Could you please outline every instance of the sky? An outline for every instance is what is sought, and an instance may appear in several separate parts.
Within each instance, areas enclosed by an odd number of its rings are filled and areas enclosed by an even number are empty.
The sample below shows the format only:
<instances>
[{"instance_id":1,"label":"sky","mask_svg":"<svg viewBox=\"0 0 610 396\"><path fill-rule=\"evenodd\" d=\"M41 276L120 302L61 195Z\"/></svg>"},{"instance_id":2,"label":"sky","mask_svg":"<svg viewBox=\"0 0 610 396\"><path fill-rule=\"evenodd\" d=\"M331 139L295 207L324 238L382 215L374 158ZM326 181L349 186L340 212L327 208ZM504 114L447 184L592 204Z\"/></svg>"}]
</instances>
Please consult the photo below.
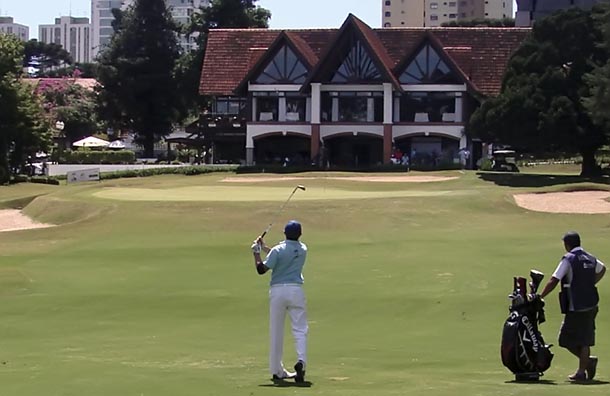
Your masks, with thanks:
<instances>
[{"instance_id":1,"label":"sky","mask_svg":"<svg viewBox=\"0 0 610 396\"><path fill-rule=\"evenodd\" d=\"M291 28L338 28L350 12L372 27L376 28L381 26L381 13L382 5L380 0L259 0L256 4L268 9L272 12L270 27L278 29ZM38 38L38 25L54 23L55 17L71 15L77 17L90 17L91 0L0 0L0 16L12 16L15 22L29 27L30 38Z\"/></svg>"}]
</instances>

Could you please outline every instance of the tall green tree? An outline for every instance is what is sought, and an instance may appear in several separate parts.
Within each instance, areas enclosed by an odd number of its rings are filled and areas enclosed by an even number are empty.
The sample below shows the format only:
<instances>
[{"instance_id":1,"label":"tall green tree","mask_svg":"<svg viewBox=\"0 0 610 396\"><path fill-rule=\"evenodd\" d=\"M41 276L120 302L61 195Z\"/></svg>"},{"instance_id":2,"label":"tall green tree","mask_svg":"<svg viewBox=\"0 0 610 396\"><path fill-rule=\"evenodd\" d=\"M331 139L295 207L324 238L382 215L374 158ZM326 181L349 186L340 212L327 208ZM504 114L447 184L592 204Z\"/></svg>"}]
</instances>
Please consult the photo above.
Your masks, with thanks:
<instances>
[{"instance_id":1,"label":"tall green tree","mask_svg":"<svg viewBox=\"0 0 610 396\"><path fill-rule=\"evenodd\" d=\"M581 175L594 175L600 171L595 158L596 151L605 143L607 138L602 129L595 125L583 104L583 98L587 96L589 90L584 78L595 66L606 62L607 54L597 46L601 34L592 12L574 8L556 13L537 22L534 26L531 34L510 59L499 96L486 100L471 118L467 130L471 135L487 141L509 144L533 152L549 152L580 153L583 159Z\"/></svg>"},{"instance_id":2,"label":"tall green tree","mask_svg":"<svg viewBox=\"0 0 610 396\"><path fill-rule=\"evenodd\" d=\"M115 33L108 47L99 57L98 79L100 84L99 94L100 116L117 130L127 130L135 133L136 141L144 147L144 155L151 158L154 154L154 143L171 132L172 125L178 117L179 97L174 71L179 54L176 27L164 0L138 0L125 12L115 11Z\"/></svg>"},{"instance_id":3,"label":"tall green tree","mask_svg":"<svg viewBox=\"0 0 610 396\"><path fill-rule=\"evenodd\" d=\"M24 58L23 63L24 67L30 67L36 69L37 71L36 75L43 76L53 68L60 67L64 67L73 63L72 57L61 45L53 43L47 43L41 42L35 39L33 39L25 43L24 52Z\"/></svg>"},{"instance_id":4,"label":"tall green tree","mask_svg":"<svg viewBox=\"0 0 610 396\"><path fill-rule=\"evenodd\" d=\"M177 72L184 113L199 111L199 106L202 102L198 90L209 29L222 28L268 28L271 15L270 11L255 4L258 0L212 0L208 7L201 7L192 17L190 26L185 27L185 34L197 34L196 40L198 48L195 52L183 54L179 62Z\"/></svg>"},{"instance_id":5,"label":"tall green tree","mask_svg":"<svg viewBox=\"0 0 610 396\"><path fill-rule=\"evenodd\" d=\"M23 45L18 39L11 35L0 34L0 183L4 184L9 181L12 171L21 168L36 151L47 149L50 143L50 128L43 116L41 104L34 93L31 85L23 83L20 78L24 53Z\"/></svg>"},{"instance_id":6,"label":"tall green tree","mask_svg":"<svg viewBox=\"0 0 610 396\"><path fill-rule=\"evenodd\" d=\"M605 63L594 68L585 78L590 91L589 95L583 99L584 105L595 124L607 132L610 130L610 61L606 61ZM605 51L610 60L610 1L606 1L599 5L599 12L594 15L602 31L602 37L599 44Z\"/></svg>"}]
</instances>

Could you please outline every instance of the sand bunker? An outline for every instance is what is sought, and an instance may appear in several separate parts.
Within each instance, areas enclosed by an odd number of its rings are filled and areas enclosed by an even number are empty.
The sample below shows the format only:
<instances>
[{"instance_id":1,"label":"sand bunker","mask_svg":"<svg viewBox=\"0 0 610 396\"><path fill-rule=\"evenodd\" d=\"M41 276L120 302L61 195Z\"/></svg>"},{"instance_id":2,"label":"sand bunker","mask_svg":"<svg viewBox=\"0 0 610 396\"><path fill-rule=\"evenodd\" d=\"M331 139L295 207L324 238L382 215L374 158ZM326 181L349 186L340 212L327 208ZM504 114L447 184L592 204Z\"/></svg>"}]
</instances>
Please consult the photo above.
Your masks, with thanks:
<instances>
[{"instance_id":1,"label":"sand bunker","mask_svg":"<svg viewBox=\"0 0 610 396\"><path fill-rule=\"evenodd\" d=\"M23 214L18 210L0 210L0 232L42 228L52 227L54 225L39 223L34 221L28 217Z\"/></svg>"},{"instance_id":2,"label":"sand bunker","mask_svg":"<svg viewBox=\"0 0 610 396\"><path fill-rule=\"evenodd\" d=\"M514 199L519 206L529 210L542 212L557 213L568 213L591 214L610 213L610 204L607 200L610 196L610 191L576 191L574 192L540 193L530 194L520 194L514 195Z\"/></svg>"},{"instance_id":3,"label":"sand bunker","mask_svg":"<svg viewBox=\"0 0 610 396\"><path fill-rule=\"evenodd\" d=\"M301 180L309 180L318 179L351 181L372 182L438 182L456 179L459 177L427 176L421 176L417 175L413 176L407 175L397 175L395 176L364 176L342 177L262 177L258 176L248 177L231 177L221 180L224 182L229 182L248 183L280 181Z\"/></svg>"}]
</instances>

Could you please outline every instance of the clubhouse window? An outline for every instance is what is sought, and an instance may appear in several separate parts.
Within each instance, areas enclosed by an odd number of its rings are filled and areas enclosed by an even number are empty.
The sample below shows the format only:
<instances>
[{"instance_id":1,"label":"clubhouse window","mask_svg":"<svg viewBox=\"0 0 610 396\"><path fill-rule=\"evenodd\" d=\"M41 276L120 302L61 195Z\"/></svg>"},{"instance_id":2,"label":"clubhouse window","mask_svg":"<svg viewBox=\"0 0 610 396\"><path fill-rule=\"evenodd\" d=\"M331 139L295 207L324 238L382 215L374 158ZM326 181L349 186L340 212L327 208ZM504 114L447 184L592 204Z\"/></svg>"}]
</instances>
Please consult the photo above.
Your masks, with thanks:
<instances>
[{"instance_id":1,"label":"clubhouse window","mask_svg":"<svg viewBox=\"0 0 610 396\"><path fill-rule=\"evenodd\" d=\"M246 108L246 99L242 98L228 98L218 97L213 106L213 113L225 115L244 116Z\"/></svg>"},{"instance_id":2,"label":"clubhouse window","mask_svg":"<svg viewBox=\"0 0 610 396\"><path fill-rule=\"evenodd\" d=\"M321 117L322 121L331 122L357 122L361 123L368 122L383 122L383 92L342 92L326 92L322 93L321 104L322 108Z\"/></svg>"},{"instance_id":3,"label":"clubhouse window","mask_svg":"<svg viewBox=\"0 0 610 396\"><path fill-rule=\"evenodd\" d=\"M451 92L408 92L400 95L400 122L455 122L455 93Z\"/></svg>"},{"instance_id":4,"label":"clubhouse window","mask_svg":"<svg viewBox=\"0 0 610 396\"><path fill-rule=\"evenodd\" d=\"M286 122L302 122L306 121L306 97L302 96L298 94L286 93Z\"/></svg>"},{"instance_id":5,"label":"clubhouse window","mask_svg":"<svg viewBox=\"0 0 610 396\"><path fill-rule=\"evenodd\" d=\"M279 98L277 93L260 92L256 92L254 95L256 102L256 121L266 122L271 121L278 121L279 103Z\"/></svg>"}]
</instances>

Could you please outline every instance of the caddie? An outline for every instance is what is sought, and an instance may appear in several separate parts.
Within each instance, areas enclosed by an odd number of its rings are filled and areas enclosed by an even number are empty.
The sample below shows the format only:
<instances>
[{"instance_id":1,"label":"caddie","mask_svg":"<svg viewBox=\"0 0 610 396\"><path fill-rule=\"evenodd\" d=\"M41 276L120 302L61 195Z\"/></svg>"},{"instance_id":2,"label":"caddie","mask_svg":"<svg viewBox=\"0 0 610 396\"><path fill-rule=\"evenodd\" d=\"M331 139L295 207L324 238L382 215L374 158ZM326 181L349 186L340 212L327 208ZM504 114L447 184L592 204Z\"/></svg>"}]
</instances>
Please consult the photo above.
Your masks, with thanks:
<instances>
[{"instance_id":1,"label":"caddie","mask_svg":"<svg viewBox=\"0 0 610 396\"><path fill-rule=\"evenodd\" d=\"M567 378L571 381L577 382L595 379L598 357L590 355L590 347L595 345L595 320L598 310L599 296L596 285L603 277L606 271L605 265L599 260L584 250L581 246L581 239L578 233L572 231L567 233L562 237L566 253L540 295L543 299L561 282L560 301L561 311L565 316L559 333L559 345L567 349L578 358L579 362L577 370Z\"/></svg>"}]
</instances>

